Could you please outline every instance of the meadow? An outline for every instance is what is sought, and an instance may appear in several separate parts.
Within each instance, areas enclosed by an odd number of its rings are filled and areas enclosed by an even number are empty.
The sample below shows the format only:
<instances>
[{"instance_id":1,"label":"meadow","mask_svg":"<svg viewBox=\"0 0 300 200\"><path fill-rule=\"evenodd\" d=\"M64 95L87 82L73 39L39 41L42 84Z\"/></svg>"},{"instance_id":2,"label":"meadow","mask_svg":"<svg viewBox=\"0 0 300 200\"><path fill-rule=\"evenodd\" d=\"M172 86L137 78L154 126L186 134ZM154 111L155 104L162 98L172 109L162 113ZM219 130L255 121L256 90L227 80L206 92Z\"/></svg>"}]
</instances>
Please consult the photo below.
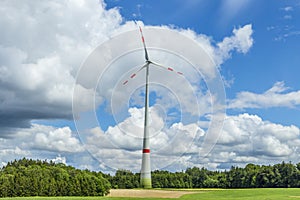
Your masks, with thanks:
<instances>
[{"instance_id":1,"label":"meadow","mask_svg":"<svg viewBox=\"0 0 300 200\"><path fill-rule=\"evenodd\" d=\"M121 197L25 197L5 198L1 198L1 200L61 200L142 200L140 199L148 200L152 200L150 199L157 200L175 199L184 200L196 200L200 199L209 200L232 200L242 199L247 200L285 200L300 199L300 188L267 188L263 189L204 189L188 190L184 190L191 192L191 194L186 194L178 198L158 198L160 197L155 198L151 197L147 198ZM175 190L174 191L183 191L183 190Z\"/></svg>"}]
</instances>

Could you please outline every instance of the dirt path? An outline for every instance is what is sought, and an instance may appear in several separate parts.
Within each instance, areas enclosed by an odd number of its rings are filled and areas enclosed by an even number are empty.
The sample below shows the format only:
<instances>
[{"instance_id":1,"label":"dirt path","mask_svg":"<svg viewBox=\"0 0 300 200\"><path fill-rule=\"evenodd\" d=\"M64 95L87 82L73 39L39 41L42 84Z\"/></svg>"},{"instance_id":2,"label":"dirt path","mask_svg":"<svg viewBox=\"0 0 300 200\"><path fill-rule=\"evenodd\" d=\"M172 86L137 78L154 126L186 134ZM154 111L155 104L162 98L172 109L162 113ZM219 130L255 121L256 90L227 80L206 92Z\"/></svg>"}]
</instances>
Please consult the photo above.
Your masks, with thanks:
<instances>
[{"instance_id":1,"label":"dirt path","mask_svg":"<svg viewBox=\"0 0 300 200\"><path fill-rule=\"evenodd\" d=\"M178 198L185 194L189 194L194 193L196 192L180 191L162 190L154 190L136 189L112 189L111 188L110 193L108 196L115 197L148 197L167 198Z\"/></svg>"}]
</instances>

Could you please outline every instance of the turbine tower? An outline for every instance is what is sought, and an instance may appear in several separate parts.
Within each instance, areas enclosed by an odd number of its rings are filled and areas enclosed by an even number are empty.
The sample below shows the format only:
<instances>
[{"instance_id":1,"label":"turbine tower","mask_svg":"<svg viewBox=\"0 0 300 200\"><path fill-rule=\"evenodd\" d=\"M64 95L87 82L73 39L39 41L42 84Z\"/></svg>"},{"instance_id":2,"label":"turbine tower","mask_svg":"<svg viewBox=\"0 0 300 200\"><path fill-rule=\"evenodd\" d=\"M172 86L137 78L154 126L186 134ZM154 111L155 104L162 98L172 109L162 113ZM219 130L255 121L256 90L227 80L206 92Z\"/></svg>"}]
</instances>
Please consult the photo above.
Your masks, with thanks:
<instances>
[{"instance_id":1,"label":"turbine tower","mask_svg":"<svg viewBox=\"0 0 300 200\"><path fill-rule=\"evenodd\" d=\"M172 72L175 72L180 75L183 75L183 73L175 71L173 68L163 66L163 65L154 62L150 60L149 59L144 37L143 34L142 29L139 25L139 29L143 45L145 58L145 64L135 73L130 76L132 80L137 74L139 72L143 69L146 68L146 74L145 80L146 78L145 89L145 100L144 104L145 108L144 117L144 132L143 141L142 158L142 162L140 174L140 183L141 187L146 188L152 188L151 174L150 153L149 122L149 72L149 68L150 64L163 68ZM126 85L129 81L127 80L123 82L123 85Z\"/></svg>"}]
</instances>

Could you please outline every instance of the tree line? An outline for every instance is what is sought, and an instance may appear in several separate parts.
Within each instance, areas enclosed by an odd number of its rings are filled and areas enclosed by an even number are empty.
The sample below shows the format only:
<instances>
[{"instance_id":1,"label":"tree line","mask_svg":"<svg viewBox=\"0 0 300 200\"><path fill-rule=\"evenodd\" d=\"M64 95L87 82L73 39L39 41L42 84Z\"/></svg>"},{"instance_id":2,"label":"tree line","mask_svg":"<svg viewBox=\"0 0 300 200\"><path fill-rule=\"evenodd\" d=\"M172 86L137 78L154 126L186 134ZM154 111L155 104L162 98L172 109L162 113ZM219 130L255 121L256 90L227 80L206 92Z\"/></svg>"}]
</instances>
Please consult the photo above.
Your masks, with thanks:
<instances>
[{"instance_id":1,"label":"tree line","mask_svg":"<svg viewBox=\"0 0 300 200\"><path fill-rule=\"evenodd\" d=\"M23 159L10 162L0 170L0 197L33 196L102 196L108 194L111 188L140 188L140 174L121 169L116 171L115 175L106 174L99 172L94 172L87 170L80 170L73 167L62 164L58 164L51 162L23 158ZM244 168L238 167L231 167L231 169L226 171L211 171L205 168L192 167L180 172L172 172L161 170L156 170L152 172L152 184L153 188L253 188L300 187L300 163L296 164L281 162L283 163L267 166L263 165L247 164Z\"/></svg>"},{"instance_id":2,"label":"tree line","mask_svg":"<svg viewBox=\"0 0 300 200\"><path fill-rule=\"evenodd\" d=\"M33 196L102 196L108 194L111 187L109 181L105 178L101 172L92 172L88 170L80 170L73 167L62 164L56 164L50 161L50 162L38 160L37 161L23 158L23 159L10 162L0 170L0 197Z\"/></svg>"},{"instance_id":3,"label":"tree line","mask_svg":"<svg viewBox=\"0 0 300 200\"><path fill-rule=\"evenodd\" d=\"M248 164L244 168L231 166L231 169L226 171L211 171L204 168L192 167L194 168L189 168L182 172L177 172L161 171L157 170L152 172L152 186L155 188L287 188L292 187L296 188L300 187L300 163L296 164L282 162L282 163L271 166ZM106 177L110 182L113 188L136 188L140 187L139 182L139 173L133 173L127 170L118 170L114 176L107 175Z\"/></svg>"}]
</instances>

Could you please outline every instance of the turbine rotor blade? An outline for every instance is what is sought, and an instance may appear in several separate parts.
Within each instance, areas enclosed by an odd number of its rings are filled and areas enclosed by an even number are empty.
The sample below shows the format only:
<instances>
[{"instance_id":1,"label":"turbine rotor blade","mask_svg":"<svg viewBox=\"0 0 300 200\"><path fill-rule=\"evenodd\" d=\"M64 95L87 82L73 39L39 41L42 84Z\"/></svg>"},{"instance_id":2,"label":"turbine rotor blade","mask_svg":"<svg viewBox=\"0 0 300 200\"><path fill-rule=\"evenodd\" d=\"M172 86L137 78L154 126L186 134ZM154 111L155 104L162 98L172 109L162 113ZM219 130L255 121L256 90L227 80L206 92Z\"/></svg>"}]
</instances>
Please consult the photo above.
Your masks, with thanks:
<instances>
[{"instance_id":1,"label":"turbine rotor blade","mask_svg":"<svg viewBox=\"0 0 300 200\"><path fill-rule=\"evenodd\" d=\"M126 85L129 81L131 79L135 78L140 71L148 65L148 63L147 63L140 68L138 69L140 70L138 70L134 73L129 76L130 79L125 80L123 83L123 85Z\"/></svg>"},{"instance_id":2,"label":"turbine rotor blade","mask_svg":"<svg viewBox=\"0 0 300 200\"><path fill-rule=\"evenodd\" d=\"M145 54L145 60L148 61L149 61L149 58L146 46L145 41L142 30L141 26L139 26L135 20L136 25L138 25L139 29L141 36L142 41Z\"/></svg>"},{"instance_id":3,"label":"turbine rotor blade","mask_svg":"<svg viewBox=\"0 0 300 200\"><path fill-rule=\"evenodd\" d=\"M154 65L162 68L169 71L177 73L179 75L183 75L183 73L178 71L175 71L173 68L164 66L162 65L151 61L150 63Z\"/></svg>"}]
</instances>

